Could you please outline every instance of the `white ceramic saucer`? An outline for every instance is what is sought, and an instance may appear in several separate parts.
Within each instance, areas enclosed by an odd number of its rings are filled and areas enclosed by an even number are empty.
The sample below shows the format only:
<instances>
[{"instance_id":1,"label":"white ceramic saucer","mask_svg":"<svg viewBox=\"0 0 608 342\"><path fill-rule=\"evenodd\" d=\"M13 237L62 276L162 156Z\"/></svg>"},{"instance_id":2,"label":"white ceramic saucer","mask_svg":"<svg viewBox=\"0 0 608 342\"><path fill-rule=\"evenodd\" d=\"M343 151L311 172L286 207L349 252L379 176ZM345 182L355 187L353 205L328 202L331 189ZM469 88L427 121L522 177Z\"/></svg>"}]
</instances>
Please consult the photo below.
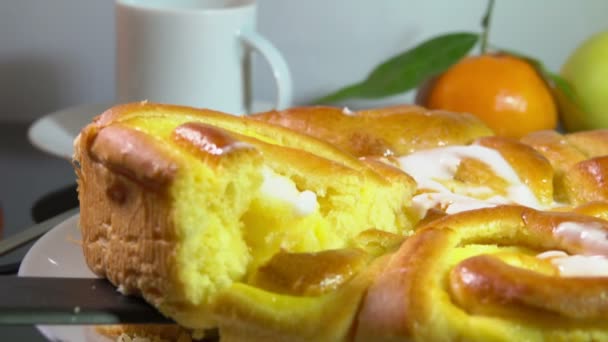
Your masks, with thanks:
<instances>
[{"instance_id":1,"label":"white ceramic saucer","mask_svg":"<svg viewBox=\"0 0 608 342\"><path fill-rule=\"evenodd\" d=\"M36 147L42 151L61 158L71 160L73 152L73 141L83 127L91 122L92 118L102 113L113 105L111 104L87 104L66 108L46 115L37 120L29 127L28 134L29 141ZM273 105L267 102L255 101L252 106L254 112L260 112L272 109Z\"/></svg>"},{"instance_id":2,"label":"white ceramic saucer","mask_svg":"<svg viewBox=\"0 0 608 342\"><path fill-rule=\"evenodd\" d=\"M78 222L79 215L75 215L57 225L38 240L29 250L23 260L18 275L22 276L57 277L79 277L83 278L96 277L86 265L80 244L81 238ZM37 326L40 332L50 341L75 342L113 342L109 339L95 332L95 326L80 326Z\"/></svg>"},{"instance_id":3,"label":"white ceramic saucer","mask_svg":"<svg viewBox=\"0 0 608 342\"><path fill-rule=\"evenodd\" d=\"M73 141L83 127L89 123L93 117L100 114L106 109L112 106L111 104L90 104L76 106L57 111L44 116L37 120L29 127L28 134L29 141L36 147L42 151L58 157L71 160L73 151Z\"/></svg>"}]
</instances>

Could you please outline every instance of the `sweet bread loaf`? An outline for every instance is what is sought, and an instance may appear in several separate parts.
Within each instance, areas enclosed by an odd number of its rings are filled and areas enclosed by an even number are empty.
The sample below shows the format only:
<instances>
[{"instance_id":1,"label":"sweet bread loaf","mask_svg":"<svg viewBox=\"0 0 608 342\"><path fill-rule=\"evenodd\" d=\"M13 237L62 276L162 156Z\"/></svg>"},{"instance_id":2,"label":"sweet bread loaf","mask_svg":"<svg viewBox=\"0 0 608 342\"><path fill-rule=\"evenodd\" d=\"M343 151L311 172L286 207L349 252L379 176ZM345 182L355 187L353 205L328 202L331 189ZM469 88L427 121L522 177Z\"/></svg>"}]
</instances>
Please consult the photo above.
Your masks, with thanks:
<instances>
[{"instance_id":1,"label":"sweet bread loaf","mask_svg":"<svg viewBox=\"0 0 608 342\"><path fill-rule=\"evenodd\" d=\"M113 107L84 129L75 143L75 165L78 176L84 254L91 270L107 278L126 293L139 294L185 328L157 328L147 331L153 335L180 336L192 329L217 328L222 341L403 341L608 340L608 280L608 198L606 192L608 133L599 131L563 135L553 132L536 132L519 141L495 136L475 118L455 113L431 112L412 105L356 112L328 107L300 108L241 118L211 111L145 103Z\"/></svg>"},{"instance_id":2,"label":"sweet bread loaf","mask_svg":"<svg viewBox=\"0 0 608 342\"><path fill-rule=\"evenodd\" d=\"M366 341L608 341L608 299L608 221L570 213L547 213L519 206L501 206L470 211L443 217L422 228L404 242L369 288L357 320L356 340Z\"/></svg>"},{"instance_id":3,"label":"sweet bread loaf","mask_svg":"<svg viewBox=\"0 0 608 342\"><path fill-rule=\"evenodd\" d=\"M402 236L414 226L404 211L410 203L414 187L413 180L401 171L369 161L361 161L324 142L281 127L210 111L145 103L137 103L111 108L84 128L75 142L74 163L77 171L84 253L88 265L97 275L106 277L124 293L140 294L162 312L186 327L198 329L216 326L216 316L212 309L219 293L239 282L247 283L257 269L280 251L288 253L311 253L346 247L355 243L358 235L371 229Z\"/></svg>"}]
</instances>

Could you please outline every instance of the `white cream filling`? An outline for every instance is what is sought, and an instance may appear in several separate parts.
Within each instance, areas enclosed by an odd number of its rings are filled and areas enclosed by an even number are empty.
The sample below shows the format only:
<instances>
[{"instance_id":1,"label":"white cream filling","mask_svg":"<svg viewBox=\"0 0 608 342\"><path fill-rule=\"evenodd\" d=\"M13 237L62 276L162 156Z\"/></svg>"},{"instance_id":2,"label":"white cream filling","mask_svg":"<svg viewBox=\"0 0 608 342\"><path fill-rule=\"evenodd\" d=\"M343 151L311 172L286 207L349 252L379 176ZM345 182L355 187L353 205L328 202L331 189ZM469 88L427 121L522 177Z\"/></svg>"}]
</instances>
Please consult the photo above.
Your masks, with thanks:
<instances>
[{"instance_id":1,"label":"white cream filling","mask_svg":"<svg viewBox=\"0 0 608 342\"><path fill-rule=\"evenodd\" d=\"M260 191L264 196L281 200L291 205L296 215L301 216L306 216L316 211L319 207L316 194L312 191L309 190L299 191L293 181L287 177L278 174L268 167L263 167L262 172L264 179Z\"/></svg>"},{"instance_id":2,"label":"white cream filling","mask_svg":"<svg viewBox=\"0 0 608 342\"><path fill-rule=\"evenodd\" d=\"M432 191L416 195L413 199L414 207L423 218L427 210L438 205L444 209L448 214L469 210L505 204L518 204L537 209L544 209L530 188L523 183L515 171L497 150L478 145L470 145L468 146L450 146L431 149L417 152L398 158L401 169L414 178L418 185L418 189ZM506 196L495 196L482 200L466 195L454 193L441 184L441 180L452 180L463 158L476 159L488 165L495 174L509 183ZM485 187L470 187L466 189L468 195L487 194L489 189Z\"/></svg>"}]
</instances>

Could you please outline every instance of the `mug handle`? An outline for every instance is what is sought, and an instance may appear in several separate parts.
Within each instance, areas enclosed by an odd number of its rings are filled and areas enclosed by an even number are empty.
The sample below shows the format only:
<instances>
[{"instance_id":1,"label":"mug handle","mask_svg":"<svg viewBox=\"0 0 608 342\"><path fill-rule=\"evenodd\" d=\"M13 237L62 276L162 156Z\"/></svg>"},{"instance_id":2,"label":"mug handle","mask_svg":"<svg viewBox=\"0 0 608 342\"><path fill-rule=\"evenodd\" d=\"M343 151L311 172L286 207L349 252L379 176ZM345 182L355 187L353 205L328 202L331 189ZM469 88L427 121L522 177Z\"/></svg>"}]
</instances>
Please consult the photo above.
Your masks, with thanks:
<instances>
[{"instance_id":1,"label":"mug handle","mask_svg":"<svg viewBox=\"0 0 608 342\"><path fill-rule=\"evenodd\" d=\"M266 39L257 33L251 30L241 30L238 35L246 45L261 54L268 62L272 70L275 81L277 85L277 95L275 109L281 110L290 107L292 103L292 81L290 72L287 63L278 50ZM247 105L251 106L251 103Z\"/></svg>"}]
</instances>

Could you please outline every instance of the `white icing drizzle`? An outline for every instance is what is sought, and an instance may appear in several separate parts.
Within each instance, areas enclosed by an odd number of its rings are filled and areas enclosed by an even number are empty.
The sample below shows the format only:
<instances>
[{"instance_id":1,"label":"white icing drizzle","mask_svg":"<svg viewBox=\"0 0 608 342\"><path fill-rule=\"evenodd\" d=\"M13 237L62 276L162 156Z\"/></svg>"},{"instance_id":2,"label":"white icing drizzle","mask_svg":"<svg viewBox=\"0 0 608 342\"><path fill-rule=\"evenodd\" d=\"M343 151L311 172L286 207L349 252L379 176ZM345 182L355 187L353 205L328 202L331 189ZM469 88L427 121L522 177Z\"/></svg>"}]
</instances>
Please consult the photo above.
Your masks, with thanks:
<instances>
[{"instance_id":1,"label":"white icing drizzle","mask_svg":"<svg viewBox=\"0 0 608 342\"><path fill-rule=\"evenodd\" d=\"M497 150L478 145L471 145L467 146L449 146L416 152L409 155L398 158L401 169L413 177L418 185L418 189L428 191L415 196L413 200L415 208L423 218L427 210L437 205L443 208L449 214L467 210L494 206L502 204L518 204L537 209L545 209L540 203L530 188L523 183L515 171ZM469 158L478 160L488 165L495 174L509 183L506 196L495 196L482 200L471 196L487 194L492 191L486 187L468 187L465 194L456 194L441 184L441 180L452 180L463 158Z\"/></svg>"},{"instance_id":2,"label":"white icing drizzle","mask_svg":"<svg viewBox=\"0 0 608 342\"><path fill-rule=\"evenodd\" d=\"M549 250L551 251L546 251L537 255L536 257L540 259L549 259L561 257L566 257L569 255L563 251L557 250Z\"/></svg>"},{"instance_id":3,"label":"white icing drizzle","mask_svg":"<svg viewBox=\"0 0 608 342\"><path fill-rule=\"evenodd\" d=\"M600 223L596 222L585 223L575 222L562 222L553 230L553 236L566 245L576 246L582 249L582 254L587 255L599 255L608 256L608 231L604 229Z\"/></svg>"},{"instance_id":4,"label":"white icing drizzle","mask_svg":"<svg viewBox=\"0 0 608 342\"><path fill-rule=\"evenodd\" d=\"M563 251L551 250L538 254L537 258L549 260L559 271L560 276L567 277L608 277L608 232L599 222L592 222L586 223L566 221L559 224L553 231L553 235L562 245L576 249L581 251L578 254L570 255Z\"/></svg>"},{"instance_id":5,"label":"white icing drizzle","mask_svg":"<svg viewBox=\"0 0 608 342\"><path fill-rule=\"evenodd\" d=\"M560 277L608 277L608 257L601 255L569 255L562 251L547 251L536 256L541 259L547 259L558 269Z\"/></svg>"},{"instance_id":6,"label":"white icing drizzle","mask_svg":"<svg viewBox=\"0 0 608 342\"><path fill-rule=\"evenodd\" d=\"M299 191L293 181L287 177L278 174L268 167L264 167L262 170L264 180L260 190L264 196L278 199L290 204L294 208L294 213L300 216L305 216L311 214L318 209L319 206L316 194L312 191L309 190Z\"/></svg>"},{"instance_id":7,"label":"white icing drizzle","mask_svg":"<svg viewBox=\"0 0 608 342\"><path fill-rule=\"evenodd\" d=\"M342 111L343 114L349 116L355 116L356 114L355 112L350 110L348 107L344 107Z\"/></svg>"},{"instance_id":8,"label":"white icing drizzle","mask_svg":"<svg viewBox=\"0 0 608 342\"><path fill-rule=\"evenodd\" d=\"M438 206L444 210L447 214L451 214L469 210L491 207L503 203L509 203L502 200L503 198L498 196L495 200L490 199L486 200L480 200L475 198L448 192L430 192L420 194L413 197L412 207L419 217L424 217L427 211L430 209Z\"/></svg>"},{"instance_id":9,"label":"white icing drizzle","mask_svg":"<svg viewBox=\"0 0 608 342\"><path fill-rule=\"evenodd\" d=\"M552 263L559 269L560 275L564 277L608 277L608 258L601 256L591 256L576 255L572 256L552 259Z\"/></svg>"}]
</instances>

